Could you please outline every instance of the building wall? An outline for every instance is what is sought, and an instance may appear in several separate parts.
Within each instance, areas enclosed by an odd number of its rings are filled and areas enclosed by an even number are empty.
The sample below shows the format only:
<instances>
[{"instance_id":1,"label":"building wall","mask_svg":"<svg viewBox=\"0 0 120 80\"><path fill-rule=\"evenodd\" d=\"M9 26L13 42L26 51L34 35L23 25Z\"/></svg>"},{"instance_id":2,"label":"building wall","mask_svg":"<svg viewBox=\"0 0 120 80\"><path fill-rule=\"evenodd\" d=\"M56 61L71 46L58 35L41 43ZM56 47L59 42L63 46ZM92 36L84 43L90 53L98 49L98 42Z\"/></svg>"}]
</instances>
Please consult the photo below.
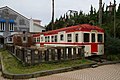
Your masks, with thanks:
<instances>
[{"instance_id":1,"label":"building wall","mask_svg":"<svg viewBox=\"0 0 120 80\"><path fill-rule=\"evenodd\" d=\"M41 31L46 29L42 26L40 26L42 25L33 21L35 20L31 19L30 20L30 32L43 32Z\"/></svg>"},{"instance_id":2,"label":"building wall","mask_svg":"<svg viewBox=\"0 0 120 80\"><path fill-rule=\"evenodd\" d=\"M25 31L29 32L29 25L30 27L29 19L25 17L19 13L6 6L1 8L0 9L0 19L6 20L5 21L5 31L3 31L1 32L0 30L0 35L3 36L5 39L5 43L7 43L7 39L6 38L12 34L14 32L20 32ZM14 30L13 31L9 31L9 25L11 19L14 23Z\"/></svg>"}]
</instances>

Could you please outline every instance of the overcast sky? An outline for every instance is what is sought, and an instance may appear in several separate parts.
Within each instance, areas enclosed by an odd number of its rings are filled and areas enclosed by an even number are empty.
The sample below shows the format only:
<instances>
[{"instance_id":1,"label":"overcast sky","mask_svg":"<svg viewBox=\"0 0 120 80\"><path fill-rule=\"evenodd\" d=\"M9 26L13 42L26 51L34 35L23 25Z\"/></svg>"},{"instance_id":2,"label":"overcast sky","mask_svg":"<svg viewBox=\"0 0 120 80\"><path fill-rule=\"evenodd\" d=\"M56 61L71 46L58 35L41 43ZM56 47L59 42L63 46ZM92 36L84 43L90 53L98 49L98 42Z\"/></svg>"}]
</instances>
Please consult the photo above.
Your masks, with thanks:
<instances>
[{"instance_id":1,"label":"overcast sky","mask_svg":"<svg viewBox=\"0 0 120 80\"><path fill-rule=\"evenodd\" d=\"M0 7L7 6L15 10L21 14L27 17L27 18L31 18L38 19L42 20L42 25L44 25L48 24L51 20L51 1L53 0L0 0ZM84 13L88 13L90 10L91 3L98 11L99 4L99 0L55 0L55 18L58 18L69 10L74 10L78 11L82 10ZM109 4L110 1L114 2L113 1L115 0L103 0L103 3L106 3L106 5ZM116 0L117 2L117 6L119 2L120 4L120 0Z\"/></svg>"}]
</instances>

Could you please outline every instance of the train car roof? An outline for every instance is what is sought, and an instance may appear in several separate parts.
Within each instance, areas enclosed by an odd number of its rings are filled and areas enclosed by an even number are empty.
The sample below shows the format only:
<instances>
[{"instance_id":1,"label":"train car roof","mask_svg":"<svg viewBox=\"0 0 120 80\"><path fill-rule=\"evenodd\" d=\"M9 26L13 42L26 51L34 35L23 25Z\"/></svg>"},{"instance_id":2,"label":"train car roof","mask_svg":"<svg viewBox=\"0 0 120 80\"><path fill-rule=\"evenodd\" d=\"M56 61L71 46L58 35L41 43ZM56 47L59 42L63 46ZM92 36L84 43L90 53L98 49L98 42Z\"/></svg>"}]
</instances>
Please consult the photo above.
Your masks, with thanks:
<instances>
[{"instance_id":1,"label":"train car roof","mask_svg":"<svg viewBox=\"0 0 120 80\"><path fill-rule=\"evenodd\" d=\"M101 28L97 26L89 25L91 24L79 24L81 25L77 25L63 28L58 29L45 32L44 32L37 34L36 35L36 36L42 34L46 35L57 34L59 32L64 31L68 32L81 31L86 31L87 32L88 31L95 30L99 32L103 32L105 31ZM35 35L34 34L34 36L35 36Z\"/></svg>"}]
</instances>

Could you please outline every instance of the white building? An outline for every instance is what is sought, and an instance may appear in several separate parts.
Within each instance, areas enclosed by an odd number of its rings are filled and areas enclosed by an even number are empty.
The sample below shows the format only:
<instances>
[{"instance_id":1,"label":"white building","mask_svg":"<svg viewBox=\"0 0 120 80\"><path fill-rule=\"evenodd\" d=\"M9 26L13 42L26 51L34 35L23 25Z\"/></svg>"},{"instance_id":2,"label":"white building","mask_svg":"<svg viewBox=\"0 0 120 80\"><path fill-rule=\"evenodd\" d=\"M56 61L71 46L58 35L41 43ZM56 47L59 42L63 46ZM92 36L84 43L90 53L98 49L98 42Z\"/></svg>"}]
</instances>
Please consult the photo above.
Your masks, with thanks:
<instances>
[{"instance_id":1,"label":"white building","mask_svg":"<svg viewBox=\"0 0 120 80\"><path fill-rule=\"evenodd\" d=\"M41 32L45 30L45 27L41 26L41 20L32 19L31 17L30 22L30 32Z\"/></svg>"}]
</instances>

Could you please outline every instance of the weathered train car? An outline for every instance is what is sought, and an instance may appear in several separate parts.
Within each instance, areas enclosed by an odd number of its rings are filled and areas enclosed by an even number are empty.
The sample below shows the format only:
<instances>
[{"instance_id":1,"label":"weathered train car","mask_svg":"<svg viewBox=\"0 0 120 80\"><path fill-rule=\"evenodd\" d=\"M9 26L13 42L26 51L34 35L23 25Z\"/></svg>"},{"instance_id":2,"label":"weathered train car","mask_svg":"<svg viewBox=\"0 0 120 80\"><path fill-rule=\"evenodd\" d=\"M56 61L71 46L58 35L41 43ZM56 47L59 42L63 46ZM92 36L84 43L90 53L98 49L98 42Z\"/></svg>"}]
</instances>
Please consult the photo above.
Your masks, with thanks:
<instances>
[{"instance_id":1,"label":"weathered train car","mask_svg":"<svg viewBox=\"0 0 120 80\"><path fill-rule=\"evenodd\" d=\"M52 46L54 47L67 46L65 47L70 46L85 46L85 57L95 55L103 55L104 53L104 30L101 28L100 27L87 24L79 24L81 25L72 26L68 27L55 30L45 32L37 34L34 34L33 36L36 46L40 47L47 46Z\"/></svg>"}]
</instances>

